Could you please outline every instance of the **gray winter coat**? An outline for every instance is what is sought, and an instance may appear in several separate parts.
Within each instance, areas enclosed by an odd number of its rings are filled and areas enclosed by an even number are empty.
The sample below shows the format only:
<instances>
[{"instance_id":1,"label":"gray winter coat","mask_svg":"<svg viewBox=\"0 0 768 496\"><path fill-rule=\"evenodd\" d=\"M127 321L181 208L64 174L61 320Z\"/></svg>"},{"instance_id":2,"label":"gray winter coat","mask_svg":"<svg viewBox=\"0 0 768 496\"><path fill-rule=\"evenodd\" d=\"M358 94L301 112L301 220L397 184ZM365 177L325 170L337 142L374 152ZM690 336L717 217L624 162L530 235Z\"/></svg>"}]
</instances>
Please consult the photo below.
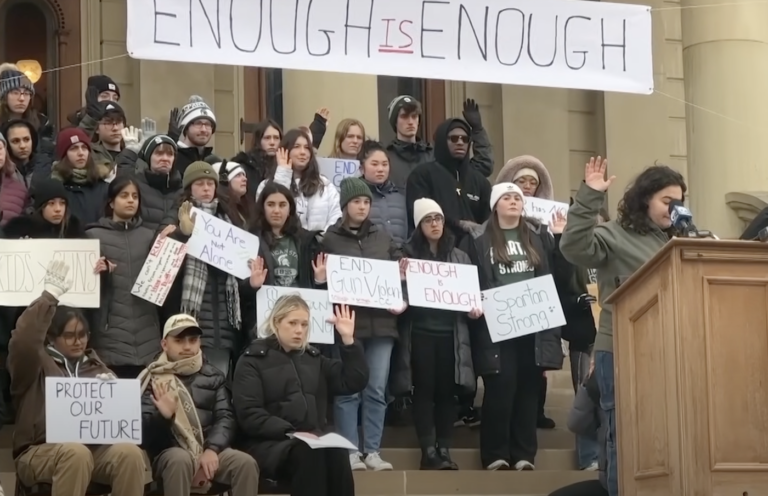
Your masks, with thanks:
<instances>
[{"instance_id":1,"label":"gray winter coat","mask_svg":"<svg viewBox=\"0 0 768 496\"><path fill-rule=\"evenodd\" d=\"M147 301L132 295L131 290L147 258L156 234L142 225L141 218L124 224L103 217L99 223L89 226L86 231L86 237L100 240L100 254L115 265L114 272L103 272L101 286L101 307L94 311L91 334L91 345L107 366L147 366L160 350L161 330L158 307Z\"/></svg>"},{"instance_id":2,"label":"gray winter coat","mask_svg":"<svg viewBox=\"0 0 768 496\"><path fill-rule=\"evenodd\" d=\"M118 174L132 174L138 182L141 195L140 213L144 226L156 232L168 225L175 225L178 216L179 198L182 192L182 179L180 173L173 169L169 175L152 172L148 164L139 158L134 151L127 149L118 155L117 160Z\"/></svg>"},{"instance_id":3,"label":"gray winter coat","mask_svg":"<svg viewBox=\"0 0 768 496\"><path fill-rule=\"evenodd\" d=\"M382 185L375 185L367 182L373 196L369 218L372 223L383 227L397 245L401 247L407 238L408 225L407 218L406 197L402 190L398 188L390 181Z\"/></svg>"},{"instance_id":4,"label":"gray winter coat","mask_svg":"<svg viewBox=\"0 0 768 496\"><path fill-rule=\"evenodd\" d=\"M393 352L389 384L390 393L396 396L404 395L410 392L412 388L411 348L412 344L411 338L412 320L408 317L410 312L406 311L401 320L399 341ZM473 366L469 327L467 321L467 314L456 312L456 317L454 329L454 351L455 359L454 382L465 392L469 393L475 391L477 382ZM455 247L450 253L447 259L447 263L472 265L468 255Z\"/></svg>"}]
</instances>

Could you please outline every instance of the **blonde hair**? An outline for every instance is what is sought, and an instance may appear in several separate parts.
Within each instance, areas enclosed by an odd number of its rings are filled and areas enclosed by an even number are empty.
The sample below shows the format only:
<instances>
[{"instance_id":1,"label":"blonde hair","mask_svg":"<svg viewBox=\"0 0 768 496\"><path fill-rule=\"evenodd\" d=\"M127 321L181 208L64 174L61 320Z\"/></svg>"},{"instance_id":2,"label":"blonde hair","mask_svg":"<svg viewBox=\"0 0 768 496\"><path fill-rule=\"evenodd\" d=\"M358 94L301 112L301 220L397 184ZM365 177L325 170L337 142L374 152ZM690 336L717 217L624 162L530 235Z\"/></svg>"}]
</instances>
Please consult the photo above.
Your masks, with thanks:
<instances>
[{"instance_id":1,"label":"blonde hair","mask_svg":"<svg viewBox=\"0 0 768 496\"><path fill-rule=\"evenodd\" d=\"M309 314L310 309L307 302L297 293L280 296L276 301L267 319L262 325L259 330L259 337L268 337L274 335L279 338L277 335L278 324L290 313L297 310L304 310ZM302 351L306 349L309 335L307 335L301 347Z\"/></svg>"},{"instance_id":2,"label":"blonde hair","mask_svg":"<svg viewBox=\"0 0 768 496\"><path fill-rule=\"evenodd\" d=\"M359 127L361 131L363 142L366 138L365 128L359 120L351 118L344 118L338 125L336 129L334 141L333 150L329 157L334 158L341 158L342 155L341 144L346 137L350 128L353 126Z\"/></svg>"}]
</instances>

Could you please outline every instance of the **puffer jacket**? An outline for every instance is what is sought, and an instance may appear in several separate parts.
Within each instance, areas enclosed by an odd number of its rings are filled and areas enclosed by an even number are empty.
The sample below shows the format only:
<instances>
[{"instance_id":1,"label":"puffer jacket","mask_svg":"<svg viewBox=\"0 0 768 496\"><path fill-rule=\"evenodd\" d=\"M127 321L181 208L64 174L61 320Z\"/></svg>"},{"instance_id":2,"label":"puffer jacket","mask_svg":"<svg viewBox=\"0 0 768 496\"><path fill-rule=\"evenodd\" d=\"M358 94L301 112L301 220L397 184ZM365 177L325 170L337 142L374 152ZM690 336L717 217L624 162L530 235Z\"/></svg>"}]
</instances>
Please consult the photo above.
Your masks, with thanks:
<instances>
[{"instance_id":1,"label":"puffer jacket","mask_svg":"<svg viewBox=\"0 0 768 496\"><path fill-rule=\"evenodd\" d=\"M288 438L287 434L299 431L320 434L327 432L326 412L329 396L340 396L354 394L363 390L368 382L369 372L362 346L357 343L347 346L339 346L340 360L325 358L318 349L310 345L303 351L285 352L275 337L271 337L254 340L237 363L232 384L234 408L238 424L243 434L237 447L249 453L258 463L262 476L275 477L279 467L283 464L294 441Z\"/></svg>"},{"instance_id":2,"label":"puffer jacket","mask_svg":"<svg viewBox=\"0 0 768 496\"><path fill-rule=\"evenodd\" d=\"M323 239L322 248L323 253L379 260L391 260L396 261L401 258L401 252L387 232L381 227L374 224L368 219L355 234L351 231L340 220L328 229ZM397 317L387 310L363 307L354 307L356 314L356 323L355 336L361 339L380 337L387 337L398 338Z\"/></svg>"},{"instance_id":3,"label":"puffer jacket","mask_svg":"<svg viewBox=\"0 0 768 496\"><path fill-rule=\"evenodd\" d=\"M23 214L29 205L29 194L27 186L23 177L17 170L10 176L4 176L0 177L0 225L5 225L11 220Z\"/></svg>"},{"instance_id":4,"label":"puffer jacket","mask_svg":"<svg viewBox=\"0 0 768 496\"><path fill-rule=\"evenodd\" d=\"M188 390L195 405L203 432L204 450L209 449L218 453L230 447L236 435L236 424L225 375L212 365L204 361L201 370L195 374L187 376L177 376ZM142 417L143 421L142 446L152 460L167 448L180 447L172 432L172 422L161 415L153 403L151 388L147 388L142 396Z\"/></svg>"},{"instance_id":5,"label":"puffer jacket","mask_svg":"<svg viewBox=\"0 0 768 496\"><path fill-rule=\"evenodd\" d=\"M535 222L526 220L532 235L533 248L542 255L542 262L535 268L534 277L539 277L551 274L558 289L566 286L572 275L572 267L555 248L553 237L545 227ZM489 256L492 244L490 231L486 230L487 222L464 239L461 247L469 256L473 264L477 266L481 291L502 286L496 277ZM485 317L469 323L472 338L472 348L475 371L478 376L498 374L500 370L500 343L492 343ZM559 327L535 333L535 361L538 367L549 370L562 369L563 357L561 338L561 331Z\"/></svg>"},{"instance_id":6,"label":"puffer jacket","mask_svg":"<svg viewBox=\"0 0 768 496\"><path fill-rule=\"evenodd\" d=\"M408 233L408 226L406 202L405 194L390 181L388 181L384 184L378 185L365 181L371 190L372 200L369 218L373 224L378 225L383 227L398 246L402 246L407 239Z\"/></svg>"},{"instance_id":7,"label":"puffer jacket","mask_svg":"<svg viewBox=\"0 0 768 496\"><path fill-rule=\"evenodd\" d=\"M388 158L390 163L390 174L389 179L399 189L404 191L406 186L408 177L413 169L419 165L434 161L433 147L426 142L419 140L413 143L395 139L386 146Z\"/></svg>"},{"instance_id":8,"label":"puffer jacket","mask_svg":"<svg viewBox=\"0 0 768 496\"><path fill-rule=\"evenodd\" d=\"M133 174L138 184L141 196L140 215L143 221L143 226L157 232L166 226L176 224L178 217L179 198L182 193L182 178L178 171L172 169L169 174L160 174L152 171L147 163L138 157L135 151L127 149L120 153L117 160L118 174Z\"/></svg>"},{"instance_id":9,"label":"puffer jacket","mask_svg":"<svg viewBox=\"0 0 768 496\"><path fill-rule=\"evenodd\" d=\"M390 393L397 397L411 392L412 386L412 347L411 332L413 321L411 307L400 318L400 338L392 354L392 363L388 385ZM456 319L454 329L454 354L455 358L454 377L455 384L459 386L464 393L470 393L476 390L477 381L475 375L472 357L470 334L467 315L460 312L455 312ZM468 255L459 249L453 248L446 259L447 263L472 265ZM403 250L404 256L416 259L417 255L410 244L406 244Z\"/></svg>"},{"instance_id":10,"label":"puffer jacket","mask_svg":"<svg viewBox=\"0 0 768 496\"><path fill-rule=\"evenodd\" d=\"M117 222L104 217L96 225L88 226L85 233L88 238L100 240L100 254L115 265L114 271L102 273L101 296L101 306L93 314L91 345L99 354L104 362L111 366L146 366L160 350L161 329L157 306L131 294L131 290L148 256L156 234L143 226L140 218L127 222Z\"/></svg>"},{"instance_id":11,"label":"puffer jacket","mask_svg":"<svg viewBox=\"0 0 768 496\"><path fill-rule=\"evenodd\" d=\"M99 179L94 182L78 183L74 181L73 177L58 167L58 163L53 165L51 176L54 179L61 180L69 194L68 201L68 207L72 216L77 218L84 226L98 222L104 212L108 191L108 185L106 181L111 175L112 171L109 166L105 164L97 165L99 173Z\"/></svg>"},{"instance_id":12,"label":"puffer jacket","mask_svg":"<svg viewBox=\"0 0 768 496\"><path fill-rule=\"evenodd\" d=\"M294 195L296 210L303 228L310 231L324 231L341 217L340 200L338 189L325 177L320 175L323 185L322 191L309 198L300 193ZM274 181L290 189L293 180L298 188L299 179L293 179L293 172L291 168L278 166L275 170ZM259 185L257 193L258 197L269 180L265 180Z\"/></svg>"}]
</instances>

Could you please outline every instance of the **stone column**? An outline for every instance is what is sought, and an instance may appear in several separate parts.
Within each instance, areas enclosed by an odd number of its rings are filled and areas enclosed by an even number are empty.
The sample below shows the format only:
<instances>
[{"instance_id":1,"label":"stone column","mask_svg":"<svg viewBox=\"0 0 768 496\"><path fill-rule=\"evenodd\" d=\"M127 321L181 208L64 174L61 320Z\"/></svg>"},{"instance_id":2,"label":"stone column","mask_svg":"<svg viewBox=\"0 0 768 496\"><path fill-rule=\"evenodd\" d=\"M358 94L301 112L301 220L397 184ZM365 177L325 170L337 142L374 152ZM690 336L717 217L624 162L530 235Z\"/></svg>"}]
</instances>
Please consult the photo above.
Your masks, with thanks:
<instances>
[{"instance_id":1,"label":"stone column","mask_svg":"<svg viewBox=\"0 0 768 496\"><path fill-rule=\"evenodd\" d=\"M706 6L715 0L682 0L683 51L686 100L692 104L687 106L687 131L690 164L689 171L690 197L697 226L711 230L721 237L738 237L742 225L735 212L726 206L726 194L735 191L768 190L768 140L766 134L768 127L768 16L768 4L744 0L733 0L723 5Z\"/></svg>"}]
</instances>

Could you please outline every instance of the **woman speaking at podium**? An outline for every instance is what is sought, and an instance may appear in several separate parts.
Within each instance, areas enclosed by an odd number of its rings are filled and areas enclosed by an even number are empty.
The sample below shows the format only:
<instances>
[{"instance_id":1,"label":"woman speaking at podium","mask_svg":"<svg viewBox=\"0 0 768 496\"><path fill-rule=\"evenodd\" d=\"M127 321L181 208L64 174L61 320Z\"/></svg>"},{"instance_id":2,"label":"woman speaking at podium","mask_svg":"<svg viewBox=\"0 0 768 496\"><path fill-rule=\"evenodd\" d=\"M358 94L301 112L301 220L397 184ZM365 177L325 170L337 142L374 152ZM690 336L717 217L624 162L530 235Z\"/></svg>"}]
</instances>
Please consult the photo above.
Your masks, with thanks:
<instances>
[{"instance_id":1,"label":"woman speaking at podium","mask_svg":"<svg viewBox=\"0 0 768 496\"><path fill-rule=\"evenodd\" d=\"M631 275L664 246L670 238L672 224L669 214L669 203L675 200L682 201L687 188L682 175L667 166L659 165L646 168L626 190L618 206L616 219L598 225L598 214L605 201L607 191L616 176L606 178L607 160L593 157L585 167L585 178L568 212L567 223L560 242L560 250L568 261L580 267L597 269L597 278L601 315L595 345L595 372L600 392L600 406L605 412L608 423L607 446L607 486L610 496L619 496L616 448L612 308L604 302L616 289L621 282Z\"/></svg>"}]
</instances>

